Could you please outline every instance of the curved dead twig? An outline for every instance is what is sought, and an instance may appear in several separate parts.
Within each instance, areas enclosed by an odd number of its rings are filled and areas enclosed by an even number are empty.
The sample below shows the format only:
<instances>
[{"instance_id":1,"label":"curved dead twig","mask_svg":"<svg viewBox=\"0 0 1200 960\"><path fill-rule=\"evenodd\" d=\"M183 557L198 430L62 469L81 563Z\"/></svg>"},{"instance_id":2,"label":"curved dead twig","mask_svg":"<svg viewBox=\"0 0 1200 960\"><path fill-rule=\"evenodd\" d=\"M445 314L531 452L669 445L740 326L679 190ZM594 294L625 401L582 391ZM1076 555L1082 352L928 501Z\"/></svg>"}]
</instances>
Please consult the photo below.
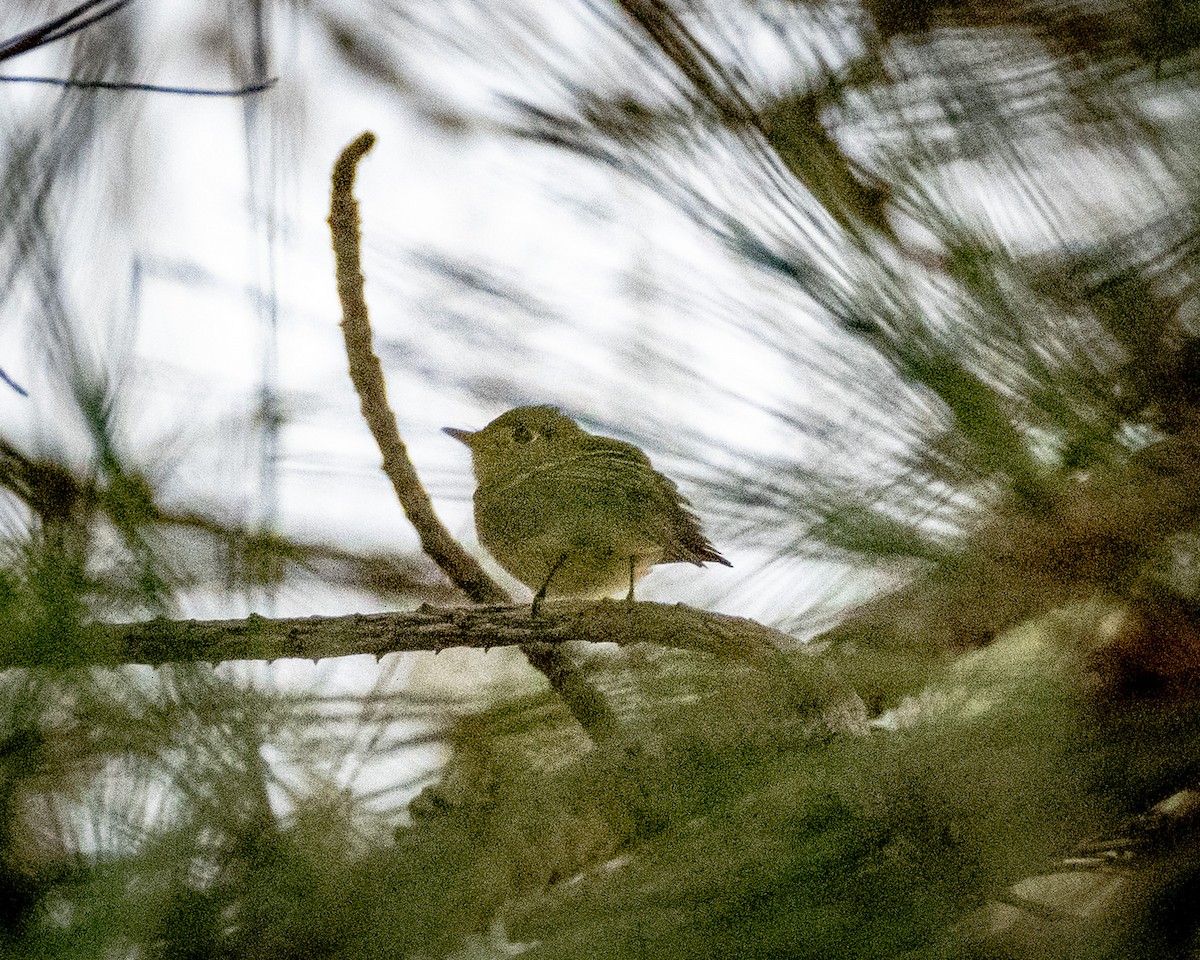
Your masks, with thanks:
<instances>
[{"instance_id":1,"label":"curved dead twig","mask_svg":"<svg viewBox=\"0 0 1200 960\"><path fill-rule=\"evenodd\" d=\"M351 377L360 399L362 413L382 454L384 470L405 513L420 538L422 549L471 600L477 603L502 603L510 600L506 592L496 584L441 523L409 457L388 401L381 363L373 350L373 339L364 292L364 278L361 270L359 216L353 190L357 162L373 145L375 136L367 131L346 147L335 165L329 218L336 264L337 287L343 313L341 322Z\"/></svg>"}]
</instances>

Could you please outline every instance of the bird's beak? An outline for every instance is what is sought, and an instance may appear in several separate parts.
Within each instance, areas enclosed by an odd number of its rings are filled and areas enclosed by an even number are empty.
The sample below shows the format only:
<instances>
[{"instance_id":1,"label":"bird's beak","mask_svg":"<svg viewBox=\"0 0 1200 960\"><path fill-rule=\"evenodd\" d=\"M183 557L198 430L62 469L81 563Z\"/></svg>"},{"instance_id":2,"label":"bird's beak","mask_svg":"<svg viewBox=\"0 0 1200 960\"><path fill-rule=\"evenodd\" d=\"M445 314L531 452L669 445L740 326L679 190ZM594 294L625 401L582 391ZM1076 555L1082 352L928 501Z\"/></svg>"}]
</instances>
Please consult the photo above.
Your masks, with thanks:
<instances>
[{"instance_id":1,"label":"bird's beak","mask_svg":"<svg viewBox=\"0 0 1200 960\"><path fill-rule=\"evenodd\" d=\"M470 446L471 438L476 434L472 431L449 427L443 427L442 431L457 440L469 446Z\"/></svg>"}]
</instances>

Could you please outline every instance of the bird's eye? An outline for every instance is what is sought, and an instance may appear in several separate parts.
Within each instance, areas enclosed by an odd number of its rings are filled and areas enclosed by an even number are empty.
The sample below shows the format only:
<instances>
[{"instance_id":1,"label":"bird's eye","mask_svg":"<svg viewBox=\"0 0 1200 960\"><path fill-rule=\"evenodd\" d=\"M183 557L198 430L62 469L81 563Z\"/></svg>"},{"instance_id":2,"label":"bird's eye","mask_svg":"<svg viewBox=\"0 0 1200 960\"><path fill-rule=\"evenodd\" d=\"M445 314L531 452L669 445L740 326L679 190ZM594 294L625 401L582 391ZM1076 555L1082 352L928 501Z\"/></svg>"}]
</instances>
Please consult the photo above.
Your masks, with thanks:
<instances>
[{"instance_id":1,"label":"bird's eye","mask_svg":"<svg viewBox=\"0 0 1200 960\"><path fill-rule=\"evenodd\" d=\"M513 429L513 438L515 442L523 444L528 442L532 439L534 435L530 429L523 424L517 424Z\"/></svg>"}]
</instances>

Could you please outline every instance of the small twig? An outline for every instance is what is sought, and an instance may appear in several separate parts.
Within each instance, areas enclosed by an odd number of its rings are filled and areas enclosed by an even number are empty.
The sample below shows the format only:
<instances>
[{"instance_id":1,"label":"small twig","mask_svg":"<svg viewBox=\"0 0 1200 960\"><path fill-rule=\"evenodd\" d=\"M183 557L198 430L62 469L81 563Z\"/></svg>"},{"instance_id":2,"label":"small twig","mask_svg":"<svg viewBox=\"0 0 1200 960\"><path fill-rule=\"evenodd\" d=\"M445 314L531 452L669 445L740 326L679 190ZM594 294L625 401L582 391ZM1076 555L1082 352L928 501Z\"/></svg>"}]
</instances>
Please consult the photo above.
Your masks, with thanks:
<instances>
[{"instance_id":1,"label":"small twig","mask_svg":"<svg viewBox=\"0 0 1200 960\"><path fill-rule=\"evenodd\" d=\"M189 96L229 98L238 98L266 91L276 85L277 79L272 79L235 88L223 89L179 86L134 82L94 81L38 76L14 76L2 75L0 82L47 85L75 89L90 89L158 93Z\"/></svg>"},{"instance_id":2,"label":"small twig","mask_svg":"<svg viewBox=\"0 0 1200 960\"><path fill-rule=\"evenodd\" d=\"M25 397L29 396L28 391L15 381L0 367L0 379L21 396Z\"/></svg>"},{"instance_id":3,"label":"small twig","mask_svg":"<svg viewBox=\"0 0 1200 960\"><path fill-rule=\"evenodd\" d=\"M374 352L361 264L359 212L352 192L357 164L376 142L373 134L366 131L345 148L333 168L330 223L336 263L337 286L343 314L342 325L351 378L359 395L362 413L383 456L383 467L408 518L419 536L423 550L472 601L484 604L508 603L512 600L442 525L409 457L387 399L381 363ZM563 651L540 643L521 646L530 664L543 673L588 733L598 740L613 736L617 730L615 718L602 697L584 678Z\"/></svg>"}]
</instances>

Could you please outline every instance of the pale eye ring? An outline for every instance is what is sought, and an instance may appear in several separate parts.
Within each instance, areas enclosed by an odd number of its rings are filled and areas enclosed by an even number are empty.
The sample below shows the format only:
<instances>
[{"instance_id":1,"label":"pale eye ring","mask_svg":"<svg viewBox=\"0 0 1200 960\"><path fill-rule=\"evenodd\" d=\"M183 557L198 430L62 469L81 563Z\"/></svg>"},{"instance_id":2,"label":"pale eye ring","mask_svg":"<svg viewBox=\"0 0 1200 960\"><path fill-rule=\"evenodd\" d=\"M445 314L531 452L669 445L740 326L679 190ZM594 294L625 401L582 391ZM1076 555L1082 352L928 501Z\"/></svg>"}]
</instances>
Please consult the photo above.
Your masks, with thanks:
<instances>
[{"instance_id":1,"label":"pale eye ring","mask_svg":"<svg viewBox=\"0 0 1200 960\"><path fill-rule=\"evenodd\" d=\"M528 442L533 438L534 434L528 427L523 424L517 424L513 429L513 438L515 442L523 444Z\"/></svg>"}]
</instances>

